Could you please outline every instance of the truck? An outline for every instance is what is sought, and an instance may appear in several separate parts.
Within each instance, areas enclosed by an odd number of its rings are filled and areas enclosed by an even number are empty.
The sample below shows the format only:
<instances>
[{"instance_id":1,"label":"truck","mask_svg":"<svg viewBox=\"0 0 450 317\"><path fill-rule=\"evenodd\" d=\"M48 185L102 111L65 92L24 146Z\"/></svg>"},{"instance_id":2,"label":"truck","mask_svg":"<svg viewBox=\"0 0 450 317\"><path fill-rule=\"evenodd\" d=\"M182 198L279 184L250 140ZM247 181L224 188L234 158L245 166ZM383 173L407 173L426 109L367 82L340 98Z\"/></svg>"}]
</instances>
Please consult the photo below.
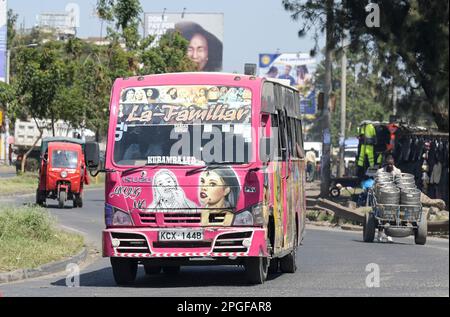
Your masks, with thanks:
<instances>
[{"instance_id":1,"label":"truck","mask_svg":"<svg viewBox=\"0 0 450 317\"><path fill-rule=\"evenodd\" d=\"M22 161L25 154L27 154L27 161L25 167L26 171L35 171L39 168L40 150L41 143L43 138L56 136L59 137L71 137L81 139L84 132L85 141L95 139L95 134L93 131L85 129L84 131L74 128L68 123L60 120L55 123L54 130L54 135L51 126L51 120L47 119L43 120L37 120L37 125L34 120L16 120L14 128L14 137L12 141L13 161L18 173L21 169ZM41 127L45 127L41 133L38 125Z\"/></svg>"}]
</instances>

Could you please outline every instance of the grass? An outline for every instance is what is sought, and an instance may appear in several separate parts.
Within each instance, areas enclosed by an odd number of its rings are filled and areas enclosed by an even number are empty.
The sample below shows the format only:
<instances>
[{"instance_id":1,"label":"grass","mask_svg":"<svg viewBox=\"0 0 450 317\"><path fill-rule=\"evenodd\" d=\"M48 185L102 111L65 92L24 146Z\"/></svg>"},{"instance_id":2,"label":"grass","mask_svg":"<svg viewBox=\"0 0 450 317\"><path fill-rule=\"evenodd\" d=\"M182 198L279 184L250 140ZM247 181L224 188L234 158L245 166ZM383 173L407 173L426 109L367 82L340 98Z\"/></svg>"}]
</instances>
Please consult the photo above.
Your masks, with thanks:
<instances>
[{"instance_id":1,"label":"grass","mask_svg":"<svg viewBox=\"0 0 450 317\"><path fill-rule=\"evenodd\" d=\"M33 193L36 191L38 184L38 177L36 173L26 173L26 174L14 177L2 179L0 177L0 196L4 196L14 194L18 194Z\"/></svg>"},{"instance_id":2,"label":"grass","mask_svg":"<svg viewBox=\"0 0 450 317\"><path fill-rule=\"evenodd\" d=\"M35 268L47 263L64 259L77 253L81 250L84 244L83 237L76 234L64 232L56 227L56 222L45 209L29 206L19 208L13 207L0 207L0 272L5 272L23 268Z\"/></svg>"},{"instance_id":3,"label":"grass","mask_svg":"<svg viewBox=\"0 0 450 317\"><path fill-rule=\"evenodd\" d=\"M38 173L26 173L22 175L4 179L0 179L0 196L6 196L14 194L28 194L35 193L38 186ZM84 189L92 188L96 188L104 186L105 176L104 174L99 174L96 181L93 177L90 177L91 183L90 185L85 185Z\"/></svg>"}]
</instances>

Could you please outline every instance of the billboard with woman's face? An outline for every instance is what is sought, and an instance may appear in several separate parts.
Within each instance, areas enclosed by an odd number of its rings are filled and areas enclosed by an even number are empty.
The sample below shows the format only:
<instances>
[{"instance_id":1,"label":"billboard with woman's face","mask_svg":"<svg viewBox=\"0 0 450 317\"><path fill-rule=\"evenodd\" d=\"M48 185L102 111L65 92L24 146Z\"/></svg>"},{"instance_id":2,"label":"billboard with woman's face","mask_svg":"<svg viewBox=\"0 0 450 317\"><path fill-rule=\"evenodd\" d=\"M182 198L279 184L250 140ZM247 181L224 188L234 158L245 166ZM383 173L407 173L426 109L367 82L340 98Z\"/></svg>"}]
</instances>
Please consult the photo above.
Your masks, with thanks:
<instances>
[{"instance_id":1,"label":"billboard with woman's face","mask_svg":"<svg viewBox=\"0 0 450 317\"><path fill-rule=\"evenodd\" d=\"M189 41L187 54L190 59L197 64L199 71L221 71L223 63L223 36L224 18L222 13L192 14L194 13L172 13L168 14L164 13L145 13L145 36L151 35L156 37L156 43L161 36L167 32L175 30L179 31L184 38Z\"/></svg>"}]
</instances>

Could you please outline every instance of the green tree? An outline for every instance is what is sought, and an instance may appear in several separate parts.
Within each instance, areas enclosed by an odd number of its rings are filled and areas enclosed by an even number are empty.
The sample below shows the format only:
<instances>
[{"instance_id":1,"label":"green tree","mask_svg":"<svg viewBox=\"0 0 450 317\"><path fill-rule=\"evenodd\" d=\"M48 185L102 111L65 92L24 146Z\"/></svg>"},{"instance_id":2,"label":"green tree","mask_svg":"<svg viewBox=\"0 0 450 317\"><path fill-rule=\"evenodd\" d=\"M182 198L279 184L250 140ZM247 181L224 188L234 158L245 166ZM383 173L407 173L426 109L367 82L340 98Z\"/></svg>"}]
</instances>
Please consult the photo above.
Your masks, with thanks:
<instances>
[{"instance_id":1,"label":"green tree","mask_svg":"<svg viewBox=\"0 0 450 317\"><path fill-rule=\"evenodd\" d=\"M18 17L18 14L15 14L12 9L9 9L7 13L7 45L8 49L13 45L16 35L16 25Z\"/></svg>"},{"instance_id":2,"label":"green tree","mask_svg":"<svg viewBox=\"0 0 450 317\"><path fill-rule=\"evenodd\" d=\"M424 110L432 115L434 121L440 130L448 131L449 79L448 67L449 45L449 1L408 0L374 0L369 2L378 6L380 14L380 27L369 27L366 23L366 19L369 14L366 10L367 2L363 1L344 0L336 3L333 7L333 39L337 42L348 31L351 42L350 50L354 52L364 52L377 58L381 75L378 82L390 82L389 90L391 97L395 88L400 88L404 101L400 100L400 104L409 104L409 110L414 109L412 119L416 119L418 111ZM325 5L325 1L309 0L282 0L285 10L292 12L292 16L295 20L302 19L302 24L299 34L304 35L314 27L317 32L323 30L326 26L325 14L329 13Z\"/></svg>"},{"instance_id":3,"label":"green tree","mask_svg":"<svg viewBox=\"0 0 450 317\"><path fill-rule=\"evenodd\" d=\"M408 77L405 87L406 99L412 95L424 97L421 103L415 98L416 103L409 106L419 110L423 102L428 103L428 109L438 127L444 131L449 131L448 115L449 95L449 5L449 1L403 0L378 0L372 1L380 7L380 27L374 28L368 28L364 23L367 13L364 9L364 4L358 1L352 1L346 0L345 4L348 14L347 27L355 44L355 49L363 49L367 47L371 47L370 43L374 43L372 51L379 55L393 60L391 66ZM421 88L422 92L417 94L417 85ZM384 77L391 78L392 73Z\"/></svg>"}]
</instances>

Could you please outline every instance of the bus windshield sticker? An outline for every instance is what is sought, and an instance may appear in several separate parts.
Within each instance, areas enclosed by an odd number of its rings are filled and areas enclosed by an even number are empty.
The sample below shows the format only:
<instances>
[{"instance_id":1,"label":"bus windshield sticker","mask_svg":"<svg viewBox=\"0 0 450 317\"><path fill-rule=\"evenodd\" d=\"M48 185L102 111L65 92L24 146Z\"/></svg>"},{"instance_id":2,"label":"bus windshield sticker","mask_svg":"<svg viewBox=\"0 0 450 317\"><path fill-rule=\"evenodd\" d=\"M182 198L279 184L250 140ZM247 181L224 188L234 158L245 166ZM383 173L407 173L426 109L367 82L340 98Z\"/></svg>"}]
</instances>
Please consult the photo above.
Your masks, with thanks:
<instances>
[{"instance_id":1,"label":"bus windshield sticker","mask_svg":"<svg viewBox=\"0 0 450 317\"><path fill-rule=\"evenodd\" d=\"M147 164L152 165L164 164L175 165L201 165L202 161L197 160L195 157L179 156L149 156L147 159Z\"/></svg>"},{"instance_id":2,"label":"bus windshield sticker","mask_svg":"<svg viewBox=\"0 0 450 317\"><path fill-rule=\"evenodd\" d=\"M199 121L203 123L250 123L251 115L251 98L252 94L250 89L237 87L197 86L162 86L136 89L132 88L125 89L122 93L119 109L118 121L130 124L158 124L162 125L183 124L189 124Z\"/></svg>"}]
</instances>

